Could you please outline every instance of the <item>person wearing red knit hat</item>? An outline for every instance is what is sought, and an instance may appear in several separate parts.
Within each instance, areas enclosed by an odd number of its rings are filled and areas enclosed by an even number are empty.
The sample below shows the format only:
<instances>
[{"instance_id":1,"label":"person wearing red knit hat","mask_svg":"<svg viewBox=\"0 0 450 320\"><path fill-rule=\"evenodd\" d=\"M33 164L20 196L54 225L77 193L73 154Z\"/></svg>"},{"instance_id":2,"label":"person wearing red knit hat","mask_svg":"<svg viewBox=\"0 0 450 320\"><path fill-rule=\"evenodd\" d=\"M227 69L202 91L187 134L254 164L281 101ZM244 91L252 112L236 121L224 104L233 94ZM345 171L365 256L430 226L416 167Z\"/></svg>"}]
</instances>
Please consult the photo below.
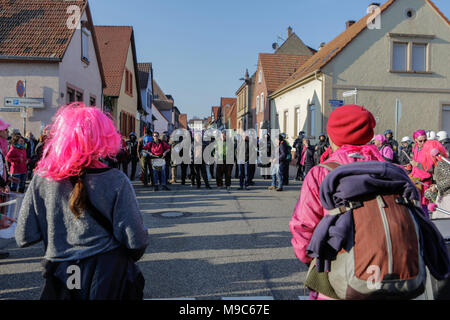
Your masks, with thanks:
<instances>
[{"instance_id":1,"label":"person wearing red knit hat","mask_svg":"<svg viewBox=\"0 0 450 320\"><path fill-rule=\"evenodd\" d=\"M346 105L336 109L331 113L328 121L327 128L332 153L324 163L336 162L343 165L361 161L385 161L375 145L366 144L374 137L374 131L376 124L375 118L368 110L361 106L353 105ZM305 178L299 198L289 225L293 237L291 242L295 253L299 260L307 264L311 263L312 258L307 255L306 250L312 237L314 230L326 213L322 206L319 192L321 183L329 172L326 168L317 166L312 168ZM310 299L315 300L329 300L338 297L334 297L321 293L311 291L310 295Z\"/></svg>"}]
</instances>

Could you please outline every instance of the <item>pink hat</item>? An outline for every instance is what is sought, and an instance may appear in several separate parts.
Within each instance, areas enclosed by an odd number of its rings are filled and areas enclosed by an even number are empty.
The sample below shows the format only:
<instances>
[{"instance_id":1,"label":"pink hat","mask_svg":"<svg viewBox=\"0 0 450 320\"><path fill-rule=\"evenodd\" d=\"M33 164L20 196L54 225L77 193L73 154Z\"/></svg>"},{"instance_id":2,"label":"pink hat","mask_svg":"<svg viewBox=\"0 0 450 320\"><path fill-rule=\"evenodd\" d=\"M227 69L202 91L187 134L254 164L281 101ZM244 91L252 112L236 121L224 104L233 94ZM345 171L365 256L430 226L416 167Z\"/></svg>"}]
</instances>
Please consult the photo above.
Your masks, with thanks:
<instances>
[{"instance_id":1,"label":"pink hat","mask_svg":"<svg viewBox=\"0 0 450 320\"><path fill-rule=\"evenodd\" d=\"M5 122L4 120L0 118L0 130L4 130L9 128L11 126L10 124Z\"/></svg>"},{"instance_id":2,"label":"pink hat","mask_svg":"<svg viewBox=\"0 0 450 320\"><path fill-rule=\"evenodd\" d=\"M386 142L387 140L384 135L378 134L380 135L378 135L373 139L376 140L377 140L381 142L382 143Z\"/></svg>"}]
</instances>

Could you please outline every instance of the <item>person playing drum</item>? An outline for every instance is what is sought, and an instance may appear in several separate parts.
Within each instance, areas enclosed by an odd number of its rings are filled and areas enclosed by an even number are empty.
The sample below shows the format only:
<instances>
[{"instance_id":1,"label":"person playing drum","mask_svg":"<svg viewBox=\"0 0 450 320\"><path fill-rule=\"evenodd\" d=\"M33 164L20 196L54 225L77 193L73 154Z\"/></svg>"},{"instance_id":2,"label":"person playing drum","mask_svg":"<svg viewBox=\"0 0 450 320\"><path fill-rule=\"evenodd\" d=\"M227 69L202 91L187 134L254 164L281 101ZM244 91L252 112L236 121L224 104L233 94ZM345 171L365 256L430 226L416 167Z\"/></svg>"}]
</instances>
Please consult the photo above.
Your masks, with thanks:
<instances>
[{"instance_id":1,"label":"person playing drum","mask_svg":"<svg viewBox=\"0 0 450 320\"><path fill-rule=\"evenodd\" d=\"M143 149L148 152L152 160L153 171L154 181L155 183L154 190L159 191L158 180L163 190L170 190L167 186L167 180L165 168L165 161L164 159L168 152L170 152L171 148L167 143L161 140L158 132L153 132L153 141L148 143Z\"/></svg>"}]
</instances>

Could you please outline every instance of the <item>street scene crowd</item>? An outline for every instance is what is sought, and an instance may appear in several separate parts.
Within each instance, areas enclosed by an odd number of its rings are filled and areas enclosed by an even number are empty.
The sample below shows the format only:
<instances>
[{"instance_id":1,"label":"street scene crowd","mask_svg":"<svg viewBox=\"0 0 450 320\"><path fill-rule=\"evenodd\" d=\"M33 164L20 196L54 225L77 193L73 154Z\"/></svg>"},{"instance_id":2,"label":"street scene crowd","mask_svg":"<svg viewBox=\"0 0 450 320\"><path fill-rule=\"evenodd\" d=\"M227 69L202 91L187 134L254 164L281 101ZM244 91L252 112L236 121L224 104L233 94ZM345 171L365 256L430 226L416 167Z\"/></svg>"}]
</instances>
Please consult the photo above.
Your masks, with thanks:
<instances>
[{"instance_id":1,"label":"street scene crowd","mask_svg":"<svg viewBox=\"0 0 450 320\"><path fill-rule=\"evenodd\" d=\"M213 176L218 188L230 188L234 166L240 190L250 190L257 167L264 178L273 181L268 189L280 191L290 182L286 171L291 163L297 166L296 180L304 182L289 226L293 236L292 243L296 256L310 268L306 282L313 300L404 297L415 298L424 291L425 266L435 278L442 281L449 277L450 261L443 237L431 220L449 217L450 169L448 133L416 130L412 138L404 137L400 143L394 140L391 129L375 136L375 121L371 113L361 106L345 105L331 113L327 128L328 135L321 134L318 145L314 146L302 131L291 148L282 132L272 139L267 132L261 140L235 134L231 144L227 143L229 133L220 131L217 140L205 139L206 132L183 132L176 138L149 131L139 142L133 132L127 141L121 137L110 118L97 108L75 103L60 109L53 124L44 130L38 142L30 135L24 137L4 120L0 120L1 164L1 189L4 200L10 192L26 193L17 220L2 213L0 226L3 230L14 226L16 242L21 248L45 241L45 286L41 299L141 299L144 279L135 263L141 258L148 244L148 237L130 180L139 178L145 186L153 186L155 192L169 189L167 185L189 181L192 187L200 188L202 179L206 188L211 190ZM379 243L370 245L360 238L365 224L376 230L374 212L367 216L355 210L366 207L376 210L370 203L374 197L389 204L390 214L385 240L390 243L387 254ZM367 290L348 279L337 281L343 275L342 260L347 262L352 260L357 268L378 262L384 277L390 277L381 290ZM65 287L69 274L60 272L75 263L92 277L80 290L71 290ZM341 251L350 245L349 237L354 237L353 249L368 251L369 256L342 257ZM364 239L374 242L375 233L365 230ZM183 162L179 160L184 150L191 154ZM355 220L355 228L351 226L349 216ZM177 175L178 166L181 170L181 180ZM130 177L127 170L130 163L132 168ZM9 253L3 252L1 258L7 258ZM114 263L114 270L108 267L108 263ZM398 288L397 283L410 283ZM99 269L103 276L97 279ZM212 162L205 155L210 153Z\"/></svg>"}]
</instances>

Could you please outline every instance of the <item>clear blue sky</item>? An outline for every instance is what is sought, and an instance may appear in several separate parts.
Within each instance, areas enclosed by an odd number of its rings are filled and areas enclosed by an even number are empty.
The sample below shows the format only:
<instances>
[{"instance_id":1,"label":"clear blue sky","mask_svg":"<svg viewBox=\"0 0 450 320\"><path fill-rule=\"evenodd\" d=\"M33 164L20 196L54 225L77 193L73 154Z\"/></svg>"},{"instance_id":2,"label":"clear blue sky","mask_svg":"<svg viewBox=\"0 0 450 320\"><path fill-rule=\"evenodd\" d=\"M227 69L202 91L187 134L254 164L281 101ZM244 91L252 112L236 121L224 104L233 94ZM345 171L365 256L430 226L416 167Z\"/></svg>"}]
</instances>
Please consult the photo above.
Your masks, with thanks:
<instances>
[{"instance_id":1,"label":"clear blue sky","mask_svg":"<svg viewBox=\"0 0 450 320\"><path fill-rule=\"evenodd\" d=\"M138 58L139 62L152 62L156 80L166 94L171 94L182 113L187 113L189 119L195 116L205 117L211 114L211 106L218 105L221 97L234 97L236 91L242 83L239 79L243 77L246 67L252 74L256 69L258 52L272 53L272 44L279 36L286 40L287 27L291 26L296 34L308 45L317 49L320 43L330 41L345 29L345 21L350 20L358 20L366 14L367 6L374 0L269 0L96 0L91 0L90 3L95 25L130 25L134 27ZM434 0L434 2L446 16L450 17L450 0ZM387 0L380 0L381 4Z\"/></svg>"}]
</instances>

